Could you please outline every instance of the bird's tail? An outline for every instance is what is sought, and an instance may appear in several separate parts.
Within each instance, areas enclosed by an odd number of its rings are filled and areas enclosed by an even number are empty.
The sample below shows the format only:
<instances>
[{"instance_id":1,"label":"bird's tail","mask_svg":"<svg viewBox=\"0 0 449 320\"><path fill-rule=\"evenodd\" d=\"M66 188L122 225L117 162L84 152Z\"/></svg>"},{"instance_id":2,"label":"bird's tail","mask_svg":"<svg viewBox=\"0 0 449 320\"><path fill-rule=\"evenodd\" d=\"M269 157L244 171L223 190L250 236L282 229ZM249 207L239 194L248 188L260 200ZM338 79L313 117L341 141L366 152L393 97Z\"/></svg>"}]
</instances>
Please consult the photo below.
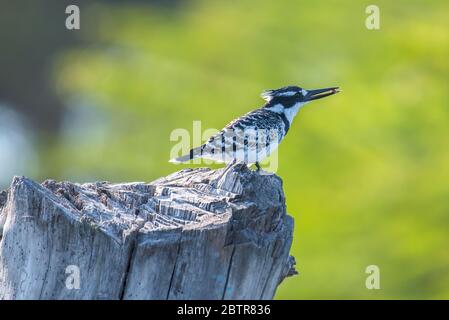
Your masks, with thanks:
<instances>
[{"instance_id":1,"label":"bird's tail","mask_svg":"<svg viewBox=\"0 0 449 320\"><path fill-rule=\"evenodd\" d=\"M201 154L202 147L200 146L201 147L194 148L190 150L189 154L169 160L169 162L174 163L179 163L186 162L199 157Z\"/></svg>"}]
</instances>

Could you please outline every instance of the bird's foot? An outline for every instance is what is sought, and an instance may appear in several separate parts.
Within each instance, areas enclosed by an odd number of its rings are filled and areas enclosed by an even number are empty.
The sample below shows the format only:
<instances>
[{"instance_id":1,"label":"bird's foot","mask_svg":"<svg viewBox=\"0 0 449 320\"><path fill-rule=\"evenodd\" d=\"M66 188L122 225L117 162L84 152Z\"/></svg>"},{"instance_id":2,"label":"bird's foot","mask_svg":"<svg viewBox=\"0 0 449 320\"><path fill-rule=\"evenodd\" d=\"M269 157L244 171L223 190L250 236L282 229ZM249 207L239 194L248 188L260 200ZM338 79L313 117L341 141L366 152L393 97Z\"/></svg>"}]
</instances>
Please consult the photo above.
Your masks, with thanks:
<instances>
[{"instance_id":1,"label":"bird's foot","mask_svg":"<svg viewBox=\"0 0 449 320\"><path fill-rule=\"evenodd\" d=\"M238 162L236 161L238 160L234 159L232 161L227 163L226 166L226 171L232 167Z\"/></svg>"}]
</instances>

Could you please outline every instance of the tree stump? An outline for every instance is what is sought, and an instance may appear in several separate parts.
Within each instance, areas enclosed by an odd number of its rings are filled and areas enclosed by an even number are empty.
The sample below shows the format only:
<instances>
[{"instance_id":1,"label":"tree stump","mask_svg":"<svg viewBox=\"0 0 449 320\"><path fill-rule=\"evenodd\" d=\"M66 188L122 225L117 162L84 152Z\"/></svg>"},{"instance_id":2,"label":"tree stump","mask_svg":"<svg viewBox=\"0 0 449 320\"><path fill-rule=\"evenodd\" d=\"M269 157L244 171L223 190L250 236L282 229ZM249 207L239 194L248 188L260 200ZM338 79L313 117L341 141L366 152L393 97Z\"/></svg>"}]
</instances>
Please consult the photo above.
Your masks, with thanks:
<instances>
[{"instance_id":1,"label":"tree stump","mask_svg":"<svg viewBox=\"0 0 449 320\"><path fill-rule=\"evenodd\" d=\"M9 190L0 194L0 299L272 299L279 283L286 277L295 273L293 257L289 255L293 231L293 219L286 214L285 200L280 177L252 171L240 163L218 170L202 169L186 169L150 183L134 183L114 184L103 182L80 184L48 180L40 184L23 177L15 177Z\"/></svg>"}]
</instances>

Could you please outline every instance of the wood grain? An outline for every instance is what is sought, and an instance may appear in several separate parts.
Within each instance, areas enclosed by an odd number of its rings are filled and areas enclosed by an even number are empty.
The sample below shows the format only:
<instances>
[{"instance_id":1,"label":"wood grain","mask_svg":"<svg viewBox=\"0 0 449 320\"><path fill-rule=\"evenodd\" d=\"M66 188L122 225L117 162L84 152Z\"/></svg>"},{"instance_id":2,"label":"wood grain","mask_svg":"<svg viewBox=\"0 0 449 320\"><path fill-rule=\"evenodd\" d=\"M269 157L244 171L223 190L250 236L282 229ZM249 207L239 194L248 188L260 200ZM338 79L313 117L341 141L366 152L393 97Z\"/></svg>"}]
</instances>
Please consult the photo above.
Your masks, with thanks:
<instances>
[{"instance_id":1,"label":"wood grain","mask_svg":"<svg viewBox=\"0 0 449 320\"><path fill-rule=\"evenodd\" d=\"M272 299L279 283L287 276L295 274L294 259L289 255L293 231L293 219L287 214L281 179L275 175L252 171L242 164L235 164L219 170L201 169L186 169L150 183L141 182L114 184L103 182L81 184L48 180L40 184L24 177L15 177L8 192L0 192L0 299ZM80 289L66 287L67 269L71 265L80 269Z\"/></svg>"}]
</instances>

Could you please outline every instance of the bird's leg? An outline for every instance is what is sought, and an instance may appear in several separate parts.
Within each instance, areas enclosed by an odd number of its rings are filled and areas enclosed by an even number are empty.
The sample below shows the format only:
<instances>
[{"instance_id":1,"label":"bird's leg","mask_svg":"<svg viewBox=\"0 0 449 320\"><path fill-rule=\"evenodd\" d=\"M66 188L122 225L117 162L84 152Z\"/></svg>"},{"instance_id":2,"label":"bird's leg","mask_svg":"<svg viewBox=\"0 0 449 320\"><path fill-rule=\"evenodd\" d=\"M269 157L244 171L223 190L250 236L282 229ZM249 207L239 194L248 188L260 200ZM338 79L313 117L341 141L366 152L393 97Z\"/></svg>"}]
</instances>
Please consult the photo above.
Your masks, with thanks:
<instances>
[{"instance_id":1,"label":"bird's leg","mask_svg":"<svg viewBox=\"0 0 449 320\"><path fill-rule=\"evenodd\" d=\"M232 162L227 163L225 168L223 169L223 173L221 174L219 179L220 179L225 175L228 170L229 170L236 164L237 160L238 159L233 159Z\"/></svg>"},{"instance_id":2,"label":"bird's leg","mask_svg":"<svg viewBox=\"0 0 449 320\"><path fill-rule=\"evenodd\" d=\"M227 163L225 168L225 172L226 171L235 165L237 161L237 159L233 159L232 162Z\"/></svg>"},{"instance_id":3,"label":"bird's leg","mask_svg":"<svg viewBox=\"0 0 449 320\"><path fill-rule=\"evenodd\" d=\"M229 168L235 165L237 161L238 160L234 158L231 162L228 163L226 167Z\"/></svg>"},{"instance_id":4,"label":"bird's leg","mask_svg":"<svg viewBox=\"0 0 449 320\"><path fill-rule=\"evenodd\" d=\"M261 169L260 165L258 161L255 162L255 163L257 170L258 173Z\"/></svg>"}]
</instances>

